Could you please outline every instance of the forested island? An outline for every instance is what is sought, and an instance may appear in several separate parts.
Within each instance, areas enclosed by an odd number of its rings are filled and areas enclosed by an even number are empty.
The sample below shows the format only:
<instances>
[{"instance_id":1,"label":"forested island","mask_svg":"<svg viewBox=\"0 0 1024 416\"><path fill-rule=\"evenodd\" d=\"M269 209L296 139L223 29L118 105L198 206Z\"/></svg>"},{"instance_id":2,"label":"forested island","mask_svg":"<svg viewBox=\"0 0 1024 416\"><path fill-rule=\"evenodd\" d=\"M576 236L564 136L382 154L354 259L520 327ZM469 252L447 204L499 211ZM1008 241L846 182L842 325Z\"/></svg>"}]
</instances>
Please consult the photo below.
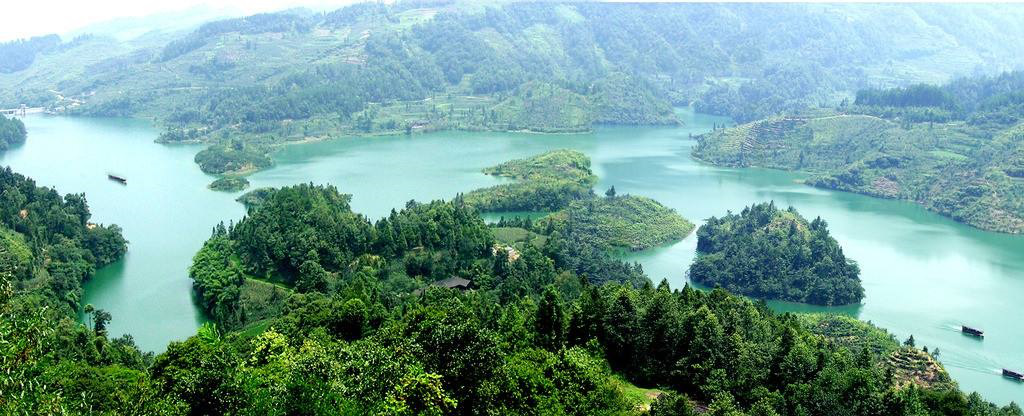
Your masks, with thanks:
<instances>
[{"instance_id":1,"label":"forested island","mask_svg":"<svg viewBox=\"0 0 1024 416\"><path fill-rule=\"evenodd\" d=\"M1019 122L1024 118L1024 71L997 76L960 79L945 85L915 85L904 88L859 91L855 102L832 109L815 110L774 117L711 133L700 138L693 156L720 165L745 167L754 166L803 171L814 174L806 181L810 185L883 197L909 200L954 219L983 229L1012 233L1024 233L1024 133Z\"/></svg>"},{"instance_id":2,"label":"forested island","mask_svg":"<svg viewBox=\"0 0 1024 416\"><path fill-rule=\"evenodd\" d=\"M856 263L845 257L840 246L829 234L826 222L820 218L808 222L792 207L782 211L771 202L747 206L738 214L730 213L721 218L711 217L698 230L697 257L687 273L694 282L713 287L722 287L732 292L759 298L774 299L823 305L842 305L860 302L864 295L859 276L860 271Z\"/></svg>"},{"instance_id":3,"label":"forested island","mask_svg":"<svg viewBox=\"0 0 1024 416\"><path fill-rule=\"evenodd\" d=\"M472 191L461 197L464 202L482 212L532 211L550 213L537 221L510 218L501 222L503 227L519 228L534 233L553 235L590 246L621 249L641 250L682 239L693 230L694 225L674 211L649 198L629 195L618 195L613 185L601 198L591 189L598 179L590 170L591 159L577 150L559 149L523 159L512 160L483 170L486 174L513 179L513 183L503 184Z\"/></svg>"}]
</instances>

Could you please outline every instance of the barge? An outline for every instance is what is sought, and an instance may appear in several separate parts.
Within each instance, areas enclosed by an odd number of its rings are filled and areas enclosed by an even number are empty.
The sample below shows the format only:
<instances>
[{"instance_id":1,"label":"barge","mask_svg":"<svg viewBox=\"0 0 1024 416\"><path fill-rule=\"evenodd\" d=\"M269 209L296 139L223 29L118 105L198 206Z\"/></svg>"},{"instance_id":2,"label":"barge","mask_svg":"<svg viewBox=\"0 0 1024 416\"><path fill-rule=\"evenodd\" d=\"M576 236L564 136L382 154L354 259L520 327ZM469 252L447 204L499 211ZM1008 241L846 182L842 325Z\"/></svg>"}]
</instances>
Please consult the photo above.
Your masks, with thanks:
<instances>
[{"instance_id":1,"label":"barge","mask_svg":"<svg viewBox=\"0 0 1024 416\"><path fill-rule=\"evenodd\" d=\"M123 177L113 174L108 174L108 179L118 182L122 184L126 184L127 183L127 179Z\"/></svg>"},{"instance_id":2,"label":"barge","mask_svg":"<svg viewBox=\"0 0 1024 416\"><path fill-rule=\"evenodd\" d=\"M964 325L962 325L961 328L963 333L964 333L968 335L979 337L984 337L984 331Z\"/></svg>"}]
</instances>

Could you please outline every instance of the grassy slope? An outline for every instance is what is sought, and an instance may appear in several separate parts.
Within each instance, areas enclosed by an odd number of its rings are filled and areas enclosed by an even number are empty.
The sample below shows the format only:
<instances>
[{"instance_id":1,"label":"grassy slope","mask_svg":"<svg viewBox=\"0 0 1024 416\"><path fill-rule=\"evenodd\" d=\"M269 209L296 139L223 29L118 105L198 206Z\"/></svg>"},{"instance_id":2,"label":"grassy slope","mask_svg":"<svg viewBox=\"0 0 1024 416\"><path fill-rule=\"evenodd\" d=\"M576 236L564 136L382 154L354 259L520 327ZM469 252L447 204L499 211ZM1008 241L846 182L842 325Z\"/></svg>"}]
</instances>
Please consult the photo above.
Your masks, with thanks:
<instances>
[{"instance_id":1,"label":"grassy slope","mask_svg":"<svg viewBox=\"0 0 1024 416\"><path fill-rule=\"evenodd\" d=\"M809 117L776 117L713 132L702 137L694 152L695 157L715 164L739 167L756 166L816 173L807 183L816 186L855 192L880 197L910 200L939 213L983 229L1014 233L1024 232L1024 182L1017 176L1019 167L1024 165L1024 126L1017 126L998 133L991 141L961 122L900 124L867 115L826 114Z\"/></svg>"},{"instance_id":2,"label":"grassy slope","mask_svg":"<svg viewBox=\"0 0 1024 416\"><path fill-rule=\"evenodd\" d=\"M531 245L538 249L542 248L549 237L518 227L496 227L492 229L495 240L502 245L515 247L521 250L527 246Z\"/></svg>"}]
</instances>

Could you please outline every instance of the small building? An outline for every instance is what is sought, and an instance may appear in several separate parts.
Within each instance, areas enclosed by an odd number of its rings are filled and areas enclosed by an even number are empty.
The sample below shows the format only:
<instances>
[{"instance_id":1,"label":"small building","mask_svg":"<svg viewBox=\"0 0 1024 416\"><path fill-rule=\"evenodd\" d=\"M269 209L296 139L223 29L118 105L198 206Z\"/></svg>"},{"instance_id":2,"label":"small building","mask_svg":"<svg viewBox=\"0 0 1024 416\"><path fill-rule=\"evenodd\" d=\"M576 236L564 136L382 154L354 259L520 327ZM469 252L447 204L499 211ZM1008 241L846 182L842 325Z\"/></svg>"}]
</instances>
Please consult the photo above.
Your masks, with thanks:
<instances>
[{"instance_id":1,"label":"small building","mask_svg":"<svg viewBox=\"0 0 1024 416\"><path fill-rule=\"evenodd\" d=\"M511 246L506 246L498 244L492 247L492 255L496 256L502 251L506 252L510 263L515 261L519 259L520 255L518 250Z\"/></svg>"},{"instance_id":2,"label":"small building","mask_svg":"<svg viewBox=\"0 0 1024 416\"><path fill-rule=\"evenodd\" d=\"M464 278L458 277L451 277L433 283L434 286L438 286L447 288L452 289L465 290L472 289L473 287L472 281Z\"/></svg>"},{"instance_id":3,"label":"small building","mask_svg":"<svg viewBox=\"0 0 1024 416\"><path fill-rule=\"evenodd\" d=\"M441 287L463 291L475 289L475 286L471 280L455 276L431 283L431 286ZM424 288L414 290L412 293L417 296L421 295L426 290Z\"/></svg>"}]
</instances>

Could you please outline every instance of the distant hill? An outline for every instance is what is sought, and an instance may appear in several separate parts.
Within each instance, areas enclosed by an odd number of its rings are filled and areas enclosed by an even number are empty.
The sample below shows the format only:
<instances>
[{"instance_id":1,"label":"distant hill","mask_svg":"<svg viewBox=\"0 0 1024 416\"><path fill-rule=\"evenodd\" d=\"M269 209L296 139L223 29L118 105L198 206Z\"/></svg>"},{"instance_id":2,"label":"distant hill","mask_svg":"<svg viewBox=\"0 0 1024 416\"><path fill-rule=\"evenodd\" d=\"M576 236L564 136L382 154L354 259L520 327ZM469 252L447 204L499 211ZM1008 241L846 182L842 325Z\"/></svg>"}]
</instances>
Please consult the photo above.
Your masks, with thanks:
<instances>
[{"instance_id":1,"label":"distant hill","mask_svg":"<svg viewBox=\"0 0 1024 416\"><path fill-rule=\"evenodd\" d=\"M164 130L161 141L201 141L224 145L237 138L262 148L307 138L344 135L412 133L444 129L582 132L594 124L676 124L671 106L694 104L699 111L728 115L741 122L852 97L854 91L869 87L888 87L920 82L943 82L958 74L1018 69L1024 61L1014 46L1024 35L1024 7L1013 5L914 5L521 3L474 5L462 2L401 2L397 4L362 3L327 13L294 10L206 22L190 31L172 31L123 43L110 35L119 31L119 24L80 39L18 53L0 80L0 104L43 106L83 115L154 117Z\"/></svg>"},{"instance_id":2,"label":"distant hill","mask_svg":"<svg viewBox=\"0 0 1024 416\"><path fill-rule=\"evenodd\" d=\"M715 164L740 167L757 166L815 173L807 182L812 185L916 202L931 210L983 229L1013 233L1024 233L1024 71L997 76L959 79L942 86L917 86L887 90L866 90L859 93L856 101L850 106L770 118L710 133L700 138L693 156Z\"/></svg>"}]
</instances>

